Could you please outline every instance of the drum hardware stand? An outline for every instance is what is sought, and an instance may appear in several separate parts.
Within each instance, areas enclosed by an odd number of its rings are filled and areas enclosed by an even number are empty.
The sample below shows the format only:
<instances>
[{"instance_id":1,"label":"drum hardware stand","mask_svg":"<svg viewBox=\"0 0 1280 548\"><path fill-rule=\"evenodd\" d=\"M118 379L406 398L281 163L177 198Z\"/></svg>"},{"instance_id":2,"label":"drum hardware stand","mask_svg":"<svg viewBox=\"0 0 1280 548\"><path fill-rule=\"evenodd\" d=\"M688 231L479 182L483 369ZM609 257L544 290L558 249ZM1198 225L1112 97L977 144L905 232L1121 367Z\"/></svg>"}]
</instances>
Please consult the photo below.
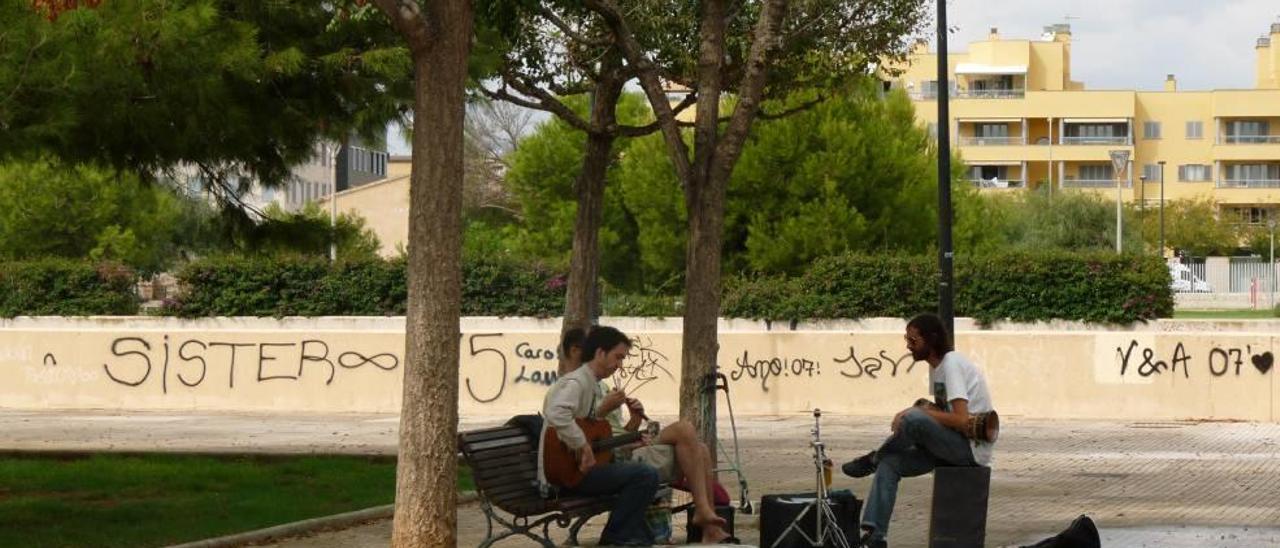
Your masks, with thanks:
<instances>
[{"instance_id":1,"label":"drum hardware stand","mask_svg":"<svg viewBox=\"0 0 1280 548\"><path fill-rule=\"evenodd\" d=\"M822 547L829 544L835 548L852 548L843 531L838 525L829 496L828 488L830 479L830 463L825 454L825 446L821 439L820 428L821 411L815 408L813 412L814 420L814 427L811 432L816 481L815 498L795 517L769 548L776 548L788 535L793 530L813 547ZM800 522L810 511L814 512L815 523L812 537L802 528Z\"/></svg>"}]
</instances>

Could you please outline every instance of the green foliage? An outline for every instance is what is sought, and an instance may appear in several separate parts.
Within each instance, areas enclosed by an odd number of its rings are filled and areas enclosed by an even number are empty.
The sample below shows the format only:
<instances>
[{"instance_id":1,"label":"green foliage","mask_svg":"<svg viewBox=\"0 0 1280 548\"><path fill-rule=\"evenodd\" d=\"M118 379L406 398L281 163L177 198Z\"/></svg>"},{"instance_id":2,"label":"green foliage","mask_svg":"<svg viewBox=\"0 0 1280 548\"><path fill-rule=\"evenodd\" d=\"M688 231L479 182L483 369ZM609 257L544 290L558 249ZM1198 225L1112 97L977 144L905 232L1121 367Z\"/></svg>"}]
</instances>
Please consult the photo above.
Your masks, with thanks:
<instances>
[{"instance_id":1,"label":"green foliage","mask_svg":"<svg viewBox=\"0 0 1280 548\"><path fill-rule=\"evenodd\" d=\"M201 208L160 185L148 184L127 173L83 165L69 166L47 158L25 162L11 162L0 165L0 260L24 260L42 257L85 258L120 261L145 272L154 272L169 266L180 252L197 248L189 217L202 214Z\"/></svg>"},{"instance_id":2,"label":"green foliage","mask_svg":"<svg viewBox=\"0 0 1280 548\"><path fill-rule=\"evenodd\" d=\"M924 130L916 124L912 104L901 90L882 97L873 82L864 82L806 112L777 121L759 122L746 146L731 180L726 213L726 265L729 270L750 270L769 273L797 272L815 259L852 251L924 251L937 240L937 149ZM956 203L963 203L973 191L959 183L952 188ZM957 182L964 169L957 163L952 179ZM767 110L783 110L788 104L771 105ZM807 98L800 94L789 102L798 102Z\"/></svg>"},{"instance_id":3,"label":"green foliage","mask_svg":"<svg viewBox=\"0 0 1280 548\"><path fill-rule=\"evenodd\" d=\"M794 272L816 258L852 251L925 251L936 239L936 147L914 120L911 103L899 92L882 99L872 83L856 85L813 109L781 120L757 123L730 182L726 206L725 271ZM684 197L660 134L639 139L619 139L605 194L605 220L601 233L602 277L623 292L649 294L679 291L685 268L686 212ZM558 121L550 121L519 145L507 179L522 210L522 220L498 237L490 224L468 226L469 233L483 229L489 232L467 236L471 247L484 240L490 249L503 249L524 260L544 259L555 265L567 265L576 204L573 189L585 141L583 134ZM985 225L991 218L990 206L962 182L963 167L957 160L953 171L957 245L978 245L994 239ZM621 102L629 124L647 122L641 97L627 94ZM769 110L779 111L811 97L802 93L787 102L768 105Z\"/></svg>"},{"instance_id":4,"label":"green foliage","mask_svg":"<svg viewBox=\"0 0 1280 548\"><path fill-rule=\"evenodd\" d=\"M264 210L266 218L235 237L235 247L240 255L284 255L295 254L313 257L329 257L330 242L337 241L337 256L345 260L361 261L375 258L380 247L377 237L361 217L348 213L339 214L335 222L331 224L330 213L322 210L316 202L309 202L300 211L286 212L273 203Z\"/></svg>"},{"instance_id":5,"label":"green foliage","mask_svg":"<svg viewBox=\"0 0 1280 548\"><path fill-rule=\"evenodd\" d=\"M0 262L0 317L37 316L134 315L138 310L138 302L134 292L135 276L130 269L119 264L107 262L95 263L71 261L60 259L43 259L26 262Z\"/></svg>"},{"instance_id":6,"label":"green foliage","mask_svg":"<svg viewBox=\"0 0 1280 548\"><path fill-rule=\"evenodd\" d=\"M1050 252L1008 252L956 260L956 314L988 322L1001 320L1038 321L1057 319L1104 323L1127 323L1172 316L1173 300L1166 267L1158 258L1102 252L1090 253ZM732 279L726 285L723 309L726 316L782 320L887 317L908 317L922 311L936 309L937 265L933 257L847 254L820 259L798 276L764 276Z\"/></svg>"},{"instance_id":7,"label":"green foliage","mask_svg":"<svg viewBox=\"0 0 1280 548\"><path fill-rule=\"evenodd\" d=\"M1034 250L1054 249L1076 251L1115 249L1116 211L1113 199L1085 191L1058 191L1050 194L1046 188L1032 191L985 195L977 200L986 214L975 220L990 237L973 252L993 251L997 249ZM1144 219L1137 210L1127 205L1122 208L1124 249L1128 251L1139 251L1142 247L1142 228ZM957 225L966 223L958 219Z\"/></svg>"},{"instance_id":8,"label":"green foliage","mask_svg":"<svg viewBox=\"0 0 1280 548\"><path fill-rule=\"evenodd\" d=\"M93 162L149 174L184 162L231 174L244 172L269 185L283 182L292 166L310 157L317 137L339 139L353 130L374 141L384 133L387 122L405 113L412 87L409 54L384 18L339 18L337 3L245 0L145 0L101 2L96 8L69 10L52 22L42 17L24 0L0 0L0 18L7 28L0 53L0 154L11 157L50 153L72 163Z\"/></svg>"},{"instance_id":9,"label":"green foliage","mask_svg":"<svg viewBox=\"0 0 1280 548\"><path fill-rule=\"evenodd\" d=\"M509 231L506 248L519 260L545 262L558 268L567 268L571 252L577 200L574 185L580 172L585 145L585 134L556 118L543 123L534 134L522 140L511 158L511 167L506 176L506 182L519 205L522 221ZM601 273L605 280L629 287L643 285L647 272L636 268L634 260L637 234L631 211L626 207L617 166L619 158L629 158L632 141L620 139L615 143L612 164L607 175L604 199L604 218L598 237L602 254ZM643 124L650 119L647 104L639 95L627 94L619 101L618 122L626 124ZM586 108L586 97L565 98L565 103L580 111Z\"/></svg>"},{"instance_id":10,"label":"green foliage","mask_svg":"<svg viewBox=\"0 0 1280 548\"><path fill-rule=\"evenodd\" d=\"M331 264L322 258L288 257L219 257L194 261L178 272L184 293L176 300L166 304L165 314L186 317L229 316L375 316L404 315L407 309L406 263L405 259L348 261ZM563 309L564 277L550 270L513 261L492 259L465 261L463 267L463 315L546 316L557 314Z\"/></svg>"},{"instance_id":11,"label":"green foliage","mask_svg":"<svg viewBox=\"0 0 1280 548\"><path fill-rule=\"evenodd\" d=\"M1170 200L1165 205L1165 240L1167 248L1179 250L1190 256L1233 255L1243 242L1247 247L1256 242L1248 228L1233 224L1234 219L1221 218L1216 204L1209 198ZM1147 209L1144 214L1143 233L1147 242L1156 245L1159 237L1159 212L1155 209Z\"/></svg>"}]
</instances>

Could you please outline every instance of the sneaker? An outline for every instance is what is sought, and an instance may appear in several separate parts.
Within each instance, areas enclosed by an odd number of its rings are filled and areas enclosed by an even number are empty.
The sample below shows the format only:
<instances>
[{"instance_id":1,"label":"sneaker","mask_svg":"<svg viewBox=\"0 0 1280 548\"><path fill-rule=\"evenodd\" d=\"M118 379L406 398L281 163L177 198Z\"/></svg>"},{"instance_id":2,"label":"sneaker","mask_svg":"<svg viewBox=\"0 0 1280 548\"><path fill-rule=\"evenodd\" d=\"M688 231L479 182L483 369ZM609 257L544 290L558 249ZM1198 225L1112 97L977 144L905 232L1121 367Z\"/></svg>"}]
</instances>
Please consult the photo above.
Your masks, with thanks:
<instances>
[{"instance_id":1,"label":"sneaker","mask_svg":"<svg viewBox=\"0 0 1280 548\"><path fill-rule=\"evenodd\" d=\"M860 478L868 476L874 473L877 467L875 450L868 453L842 465L842 469L843 473L851 477Z\"/></svg>"}]
</instances>

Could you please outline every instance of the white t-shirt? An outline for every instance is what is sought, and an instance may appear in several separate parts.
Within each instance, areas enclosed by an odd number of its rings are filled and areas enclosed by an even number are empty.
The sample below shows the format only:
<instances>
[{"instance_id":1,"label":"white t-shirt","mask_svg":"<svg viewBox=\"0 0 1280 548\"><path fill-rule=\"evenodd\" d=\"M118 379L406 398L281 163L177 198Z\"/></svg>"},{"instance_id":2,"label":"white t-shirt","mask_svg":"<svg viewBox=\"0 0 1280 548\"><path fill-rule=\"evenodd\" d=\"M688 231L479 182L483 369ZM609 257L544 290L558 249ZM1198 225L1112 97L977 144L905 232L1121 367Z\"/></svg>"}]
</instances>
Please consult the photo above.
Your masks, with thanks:
<instances>
[{"instance_id":1,"label":"white t-shirt","mask_svg":"<svg viewBox=\"0 0 1280 548\"><path fill-rule=\"evenodd\" d=\"M930 390L934 397L936 403L950 411L950 401L957 399L967 400L969 414L977 414L994 410L984 373L966 357L955 351L946 354L936 368L931 369L929 376ZM992 457L992 443L970 440L975 461L981 465L990 466Z\"/></svg>"}]
</instances>

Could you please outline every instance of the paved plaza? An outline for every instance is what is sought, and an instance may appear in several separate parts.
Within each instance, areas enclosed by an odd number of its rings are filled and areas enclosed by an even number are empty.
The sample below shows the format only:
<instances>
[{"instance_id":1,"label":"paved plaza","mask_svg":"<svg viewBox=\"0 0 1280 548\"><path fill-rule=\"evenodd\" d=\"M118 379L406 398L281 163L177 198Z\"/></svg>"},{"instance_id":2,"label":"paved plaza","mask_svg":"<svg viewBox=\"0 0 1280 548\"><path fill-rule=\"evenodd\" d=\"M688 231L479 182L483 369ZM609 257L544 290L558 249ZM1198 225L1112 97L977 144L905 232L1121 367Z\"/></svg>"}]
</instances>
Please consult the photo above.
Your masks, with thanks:
<instances>
[{"instance_id":1,"label":"paved plaza","mask_svg":"<svg viewBox=\"0 0 1280 548\"><path fill-rule=\"evenodd\" d=\"M1037 540L1060 530L1079 514L1089 514L1103 530L1104 546L1280 546L1280 508L1280 425L1263 423L1156 421L1149 422L1049 420L1007 416L994 467L987 546L1010 546ZM12 450L85 450L393 454L396 446L397 418L385 415L284 415L151 413L122 415L84 412L40 413L1 411L0 448ZM764 494L800 492L813 489L810 441L811 415L738 417L738 435L753 500ZM930 478L904 479L890 534L891 546L923 546L928 518ZM887 418L825 415L823 438L836 461L850 458L876 443L887 431ZM383 521L279 543L290 547L387 546L390 522ZM484 517L474 504L459 508L460 546L476 546L484 534ZM755 516L740 516L739 537L753 545L758 539ZM835 488L848 488L863 497L871 481L837 477ZM500 423L499 417L474 417L463 420L463 430ZM533 543L509 539L498 546L525 546ZM738 488L726 481L735 498ZM596 538L588 531L583 540Z\"/></svg>"}]
</instances>

